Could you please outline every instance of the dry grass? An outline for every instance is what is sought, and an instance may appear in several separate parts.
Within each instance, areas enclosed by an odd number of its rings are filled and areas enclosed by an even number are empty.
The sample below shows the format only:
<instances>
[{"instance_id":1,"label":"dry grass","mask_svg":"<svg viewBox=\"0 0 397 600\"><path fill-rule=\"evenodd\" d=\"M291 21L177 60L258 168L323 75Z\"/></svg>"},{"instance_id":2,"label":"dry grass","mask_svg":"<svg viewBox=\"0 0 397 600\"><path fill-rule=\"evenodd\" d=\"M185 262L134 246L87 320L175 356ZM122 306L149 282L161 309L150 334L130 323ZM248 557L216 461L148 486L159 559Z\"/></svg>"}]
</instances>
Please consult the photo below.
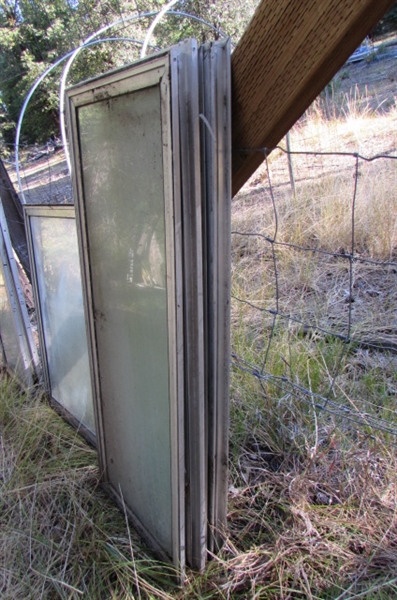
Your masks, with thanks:
<instances>
[{"instance_id":1,"label":"dry grass","mask_svg":"<svg viewBox=\"0 0 397 600\"><path fill-rule=\"evenodd\" d=\"M171 568L155 560L126 525L124 517L103 493L99 485L95 452L40 399L26 396L7 377L1 379L0 396L1 423L0 488L0 594L3 599L32 598L88 598L92 599L161 598L167 599L226 598L352 598L364 591L367 598L393 598L395 593L397 502L395 448L357 431L354 441L331 419L320 421L313 429L313 416L286 399L275 408L270 398L251 398L252 386L241 373L235 382L232 423L228 538L220 555L214 558L204 575L189 573L185 587L179 590L175 585ZM302 427L301 435L296 435L296 427Z\"/></svg>"},{"instance_id":2,"label":"dry grass","mask_svg":"<svg viewBox=\"0 0 397 600\"><path fill-rule=\"evenodd\" d=\"M27 395L21 392L16 384L3 375L0 390L0 424L1 442L0 465L0 597L9 600L32 598L133 598L138 591L144 597L171 598L172 578L167 576L173 569L155 561L145 549L135 533L130 534L123 516L100 489L96 454L41 398Z\"/></svg>"},{"instance_id":3,"label":"dry grass","mask_svg":"<svg viewBox=\"0 0 397 600\"><path fill-rule=\"evenodd\" d=\"M234 300L232 314L234 352L245 360L279 377L285 377L315 393L327 394L337 372L338 375L331 397L350 407L372 408L379 412L380 403L397 431L397 414L394 407L396 361L393 354L371 351L372 346L382 346L395 353L397 349L396 257L397 241L397 160L387 157L368 162L351 155L298 154L293 156L296 188L293 194L289 182L286 154L276 150L270 157L267 168L255 176L233 203L233 296L243 301ZM359 115L353 112L329 122L322 116L317 104L291 134L293 150L305 141L307 152L331 151L326 133L331 128L340 143L333 150L355 152L359 149L367 156L387 150L388 156L395 148L396 109L378 116L368 111ZM341 336L353 337L359 345L348 350L339 343ZM363 348L371 357L371 368L362 365ZM268 393L284 394L269 383L262 383ZM275 320L274 312L284 316ZM319 135L313 139L316 127ZM351 262L352 254L357 260Z\"/></svg>"},{"instance_id":4,"label":"dry grass","mask_svg":"<svg viewBox=\"0 0 397 600\"><path fill-rule=\"evenodd\" d=\"M27 203L31 204L64 203L68 203L72 202L72 188L71 179L67 167L64 150L60 150L55 153L52 152L46 155L44 151L47 147L43 147L43 155L34 161L28 159L29 154L26 150L21 153L20 160L20 174L22 189ZM8 170L12 182L16 190L20 193L15 166L10 166Z\"/></svg>"},{"instance_id":5,"label":"dry grass","mask_svg":"<svg viewBox=\"0 0 397 600\"><path fill-rule=\"evenodd\" d=\"M387 423L397 432L397 374L396 266L355 261L351 271L349 255L383 262L396 260L397 238L396 161L387 158L369 162L360 160L356 169L356 156L292 155L297 193L292 193L288 176L287 156L278 149L269 156L268 167L260 169L233 202L233 233L232 294L239 299L232 302L232 341L236 367L233 371L232 434L236 477L241 479L232 501L232 532L241 543L249 531L257 546L247 548L247 566L236 548L236 579L252 583L251 597L286 598L392 598L396 596L395 562L397 558L395 542L397 483L395 474L396 436L373 430L369 422ZM357 152L369 157L378 153L396 154L396 109L380 115L366 109L364 100L354 97L339 109L337 118L326 120L318 102L291 133L292 150L310 152ZM309 393L328 395L341 408L336 415L317 410L318 399ZM361 343L348 348L337 336L354 335ZM372 350L370 344L386 345L392 352ZM356 416L361 424L347 418ZM249 504L251 517L245 512Z\"/></svg>"}]
</instances>

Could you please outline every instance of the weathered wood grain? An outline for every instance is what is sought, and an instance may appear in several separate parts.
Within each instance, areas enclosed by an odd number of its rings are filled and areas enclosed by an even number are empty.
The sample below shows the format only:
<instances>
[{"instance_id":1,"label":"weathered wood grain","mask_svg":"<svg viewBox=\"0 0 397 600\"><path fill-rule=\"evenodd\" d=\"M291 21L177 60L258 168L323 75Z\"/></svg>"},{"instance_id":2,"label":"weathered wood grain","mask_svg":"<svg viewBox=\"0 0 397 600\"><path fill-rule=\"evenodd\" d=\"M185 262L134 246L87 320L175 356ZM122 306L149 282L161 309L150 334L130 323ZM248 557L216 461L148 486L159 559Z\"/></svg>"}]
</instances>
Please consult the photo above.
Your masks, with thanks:
<instances>
[{"instance_id":1,"label":"weathered wood grain","mask_svg":"<svg viewBox=\"0 0 397 600\"><path fill-rule=\"evenodd\" d=\"M246 149L263 148L273 149L331 79L372 28L393 4L394 0L262 0L253 18L232 55L232 192L234 196L264 159L263 153L245 151Z\"/></svg>"}]
</instances>

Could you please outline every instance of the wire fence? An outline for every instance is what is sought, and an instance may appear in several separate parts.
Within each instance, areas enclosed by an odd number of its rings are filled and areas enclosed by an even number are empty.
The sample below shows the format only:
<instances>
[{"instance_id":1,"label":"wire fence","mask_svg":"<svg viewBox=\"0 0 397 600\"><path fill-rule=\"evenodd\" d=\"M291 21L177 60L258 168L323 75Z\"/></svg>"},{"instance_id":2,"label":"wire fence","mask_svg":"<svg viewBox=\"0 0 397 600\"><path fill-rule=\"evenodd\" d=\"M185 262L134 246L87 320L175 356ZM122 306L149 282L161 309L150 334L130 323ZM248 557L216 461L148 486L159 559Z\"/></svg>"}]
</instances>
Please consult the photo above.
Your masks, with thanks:
<instances>
[{"instance_id":1,"label":"wire fence","mask_svg":"<svg viewBox=\"0 0 397 600\"><path fill-rule=\"evenodd\" d=\"M374 429L397 435L396 399L397 395L397 201L396 197L397 157L392 148L368 156L350 151L288 150L281 145L270 154L263 148L249 150L265 155L265 167L232 203L232 364L235 377L244 373L246 386L254 385L260 398L273 398L275 410L292 398L315 409L342 418L344 424L352 423L361 425L370 436ZM294 165L294 181L290 181L290 164Z\"/></svg>"},{"instance_id":2,"label":"wire fence","mask_svg":"<svg viewBox=\"0 0 397 600\"><path fill-rule=\"evenodd\" d=\"M254 384L261 396L285 403L292 398L311 407L367 428L397 435L397 413L395 403L397 391L397 200L395 192L397 179L397 153L392 142L384 142L381 150L379 138L367 145L375 152L369 156L349 149L357 142L345 139L343 151L333 151L329 149L340 138L336 134L302 137L299 131L293 135L293 148L309 146L311 150L293 150L280 146L269 154L265 148L249 150L262 153L265 159L264 167L232 202L232 366L234 373L245 374L247 387ZM53 140L46 144L20 150L20 173L25 199L28 204L73 203L71 183L62 147ZM5 164L17 188L13 158L11 153Z\"/></svg>"}]
</instances>

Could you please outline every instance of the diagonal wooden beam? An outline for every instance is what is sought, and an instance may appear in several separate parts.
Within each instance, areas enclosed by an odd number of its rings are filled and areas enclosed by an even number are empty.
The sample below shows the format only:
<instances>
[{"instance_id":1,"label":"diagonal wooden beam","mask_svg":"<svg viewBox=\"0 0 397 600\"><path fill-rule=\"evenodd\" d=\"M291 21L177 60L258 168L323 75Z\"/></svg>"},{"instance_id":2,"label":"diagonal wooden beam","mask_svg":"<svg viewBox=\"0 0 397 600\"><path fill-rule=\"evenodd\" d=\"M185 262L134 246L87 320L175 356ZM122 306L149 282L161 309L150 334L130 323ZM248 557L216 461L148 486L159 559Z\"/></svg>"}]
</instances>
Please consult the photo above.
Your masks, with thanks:
<instances>
[{"instance_id":1,"label":"diagonal wooden beam","mask_svg":"<svg viewBox=\"0 0 397 600\"><path fill-rule=\"evenodd\" d=\"M395 0L263 0L238 44L232 56L232 194L236 194L264 159L264 153L244 151L247 149L262 148L273 149L345 62L371 29L393 4Z\"/></svg>"}]
</instances>

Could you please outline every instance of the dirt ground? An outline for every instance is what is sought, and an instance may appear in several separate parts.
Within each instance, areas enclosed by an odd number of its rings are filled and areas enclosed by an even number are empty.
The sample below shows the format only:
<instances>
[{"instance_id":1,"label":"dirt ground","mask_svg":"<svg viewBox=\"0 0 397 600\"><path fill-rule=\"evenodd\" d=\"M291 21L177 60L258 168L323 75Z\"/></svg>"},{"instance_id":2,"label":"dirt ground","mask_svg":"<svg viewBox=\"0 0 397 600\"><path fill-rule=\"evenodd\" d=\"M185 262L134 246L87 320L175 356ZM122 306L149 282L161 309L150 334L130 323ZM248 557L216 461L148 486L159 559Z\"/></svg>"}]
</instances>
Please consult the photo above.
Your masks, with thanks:
<instances>
[{"instance_id":1,"label":"dirt ground","mask_svg":"<svg viewBox=\"0 0 397 600\"><path fill-rule=\"evenodd\" d=\"M388 40L382 44L373 45L373 51L365 59L355 62L349 62L338 72L331 85L335 96L346 94L353 98L355 93L364 102L368 102L368 106L375 110L386 111L395 105L397 96L397 38Z\"/></svg>"}]
</instances>

